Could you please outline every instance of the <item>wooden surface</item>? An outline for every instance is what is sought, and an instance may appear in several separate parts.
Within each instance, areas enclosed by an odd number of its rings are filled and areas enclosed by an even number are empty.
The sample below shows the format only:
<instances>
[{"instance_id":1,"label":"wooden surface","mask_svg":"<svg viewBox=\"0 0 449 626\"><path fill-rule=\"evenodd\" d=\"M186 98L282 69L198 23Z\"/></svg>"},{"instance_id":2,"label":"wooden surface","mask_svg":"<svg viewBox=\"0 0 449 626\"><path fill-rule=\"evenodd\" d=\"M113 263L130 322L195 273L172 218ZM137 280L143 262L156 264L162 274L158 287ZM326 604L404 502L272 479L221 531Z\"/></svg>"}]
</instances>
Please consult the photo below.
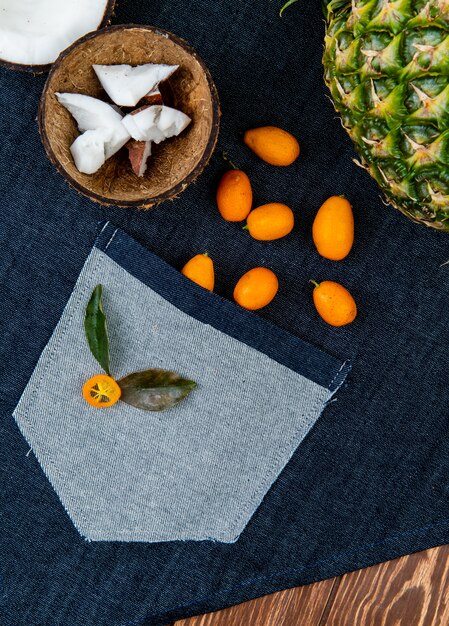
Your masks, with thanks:
<instances>
[{"instance_id":1,"label":"wooden surface","mask_svg":"<svg viewBox=\"0 0 449 626\"><path fill-rule=\"evenodd\" d=\"M329 580L276 593L217 612L176 622L173 626L449 626L449 545L408 556Z\"/></svg>"}]
</instances>

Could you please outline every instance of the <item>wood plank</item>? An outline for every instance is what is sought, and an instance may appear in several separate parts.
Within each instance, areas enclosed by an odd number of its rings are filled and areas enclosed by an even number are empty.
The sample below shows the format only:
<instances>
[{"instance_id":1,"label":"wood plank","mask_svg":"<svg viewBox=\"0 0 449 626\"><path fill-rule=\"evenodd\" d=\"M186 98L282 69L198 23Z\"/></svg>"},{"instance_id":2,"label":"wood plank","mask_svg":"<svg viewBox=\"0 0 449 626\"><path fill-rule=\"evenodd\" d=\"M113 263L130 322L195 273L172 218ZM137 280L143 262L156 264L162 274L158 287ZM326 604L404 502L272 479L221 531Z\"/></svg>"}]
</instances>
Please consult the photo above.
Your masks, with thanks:
<instances>
[{"instance_id":1,"label":"wood plank","mask_svg":"<svg viewBox=\"0 0 449 626\"><path fill-rule=\"evenodd\" d=\"M290 589L266 596L220 611L193 618L177 621L173 626L297 626L301 625L308 626L318 626L335 583L336 579L331 579L316 584Z\"/></svg>"},{"instance_id":2,"label":"wood plank","mask_svg":"<svg viewBox=\"0 0 449 626\"><path fill-rule=\"evenodd\" d=\"M447 626L449 622L449 545L415 554L342 576L339 581L333 599L332 606L328 607L320 626ZM227 622L221 622L221 626L227 626Z\"/></svg>"}]
</instances>

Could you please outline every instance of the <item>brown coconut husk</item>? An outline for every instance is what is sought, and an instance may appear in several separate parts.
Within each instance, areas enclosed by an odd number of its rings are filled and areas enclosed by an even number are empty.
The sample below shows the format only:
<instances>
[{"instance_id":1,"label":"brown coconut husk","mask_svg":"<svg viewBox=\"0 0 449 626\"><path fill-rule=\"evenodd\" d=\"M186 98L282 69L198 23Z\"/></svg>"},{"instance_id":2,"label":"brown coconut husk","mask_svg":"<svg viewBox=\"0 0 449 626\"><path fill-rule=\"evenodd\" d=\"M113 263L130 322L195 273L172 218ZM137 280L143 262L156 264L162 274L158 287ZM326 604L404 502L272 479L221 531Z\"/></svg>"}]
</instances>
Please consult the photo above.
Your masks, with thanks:
<instances>
[{"instance_id":1,"label":"brown coconut husk","mask_svg":"<svg viewBox=\"0 0 449 626\"><path fill-rule=\"evenodd\" d=\"M187 43L170 33L149 26L131 25L120 25L89 34L62 53L51 70L42 95L38 115L39 129L47 155L61 173L74 188L98 202L120 206L148 208L164 200L174 197L184 190L203 170L213 152L218 136L220 112L217 91L208 70L196 53ZM108 160L97 173L89 175L80 173L76 168L70 152L70 146L79 133L75 122L70 113L56 100L55 92L81 93L109 101L91 66L95 64L137 64L150 63L176 64L181 66L170 79L171 105L190 116L193 122L180 135L155 146L144 177L135 176L129 161L126 147Z\"/></svg>"},{"instance_id":2,"label":"brown coconut husk","mask_svg":"<svg viewBox=\"0 0 449 626\"><path fill-rule=\"evenodd\" d=\"M31 72L35 74L41 74L49 71L54 63L39 65L32 65L13 63L0 58L0 66L8 69ZM96 28L99 29L107 27L110 23L115 11L116 0L108 0L102 19Z\"/></svg>"}]
</instances>

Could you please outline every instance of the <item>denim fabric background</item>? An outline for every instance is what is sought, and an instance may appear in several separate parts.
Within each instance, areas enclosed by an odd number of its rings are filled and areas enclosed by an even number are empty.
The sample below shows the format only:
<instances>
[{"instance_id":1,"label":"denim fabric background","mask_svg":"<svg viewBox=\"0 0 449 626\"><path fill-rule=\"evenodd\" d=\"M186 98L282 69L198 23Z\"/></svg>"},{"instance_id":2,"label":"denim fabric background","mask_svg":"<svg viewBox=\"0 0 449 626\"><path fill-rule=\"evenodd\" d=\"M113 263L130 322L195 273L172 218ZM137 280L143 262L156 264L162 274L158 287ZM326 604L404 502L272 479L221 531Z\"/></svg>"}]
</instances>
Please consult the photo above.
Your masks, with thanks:
<instances>
[{"instance_id":1,"label":"denim fabric background","mask_svg":"<svg viewBox=\"0 0 449 626\"><path fill-rule=\"evenodd\" d=\"M319 0L300 2L279 19L275 0L206 1L121 0L114 22L151 23L185 36L208 64L221 96L223 119L219 148L204 175L177 200L147 212L99 207L71 191L44 156L35 121L38 101L46 77L0 70L0 190L2 217L0 232L1 415L0 430L1 513L0 558L2 592L1 621L5 626L129 626L162 624L173 618L215 609L287 586L311 582L449 540L448 333L449 266L439 267L449 256L449 236L416 225L382 204L377 187L351 160L355 153L326 96L320 62L324 29ZM193 254L207 249L216 262L217 292L230 298L236 279L253 265L268 264L278 273L282 289L274 302L258 314L336 355L354 360L351 375L268 494L237 543L179 542L156 544L85 543L76 532L11 416L12 412L60 316L95 237L98 221L108 218L178 268ZM214 207L214 189L225 167L220 155L223 148L252 176L256 204L278 200L292 205L298 218L294 236L268 244L252 241L240 227L222 221ZM311 245L310 228L316 210L327 195L345 193L355 206L356 242L350 257L338 264L322 260ZM280 170L261 163L242 146L238 131L265 123L279 124L300 137L303 153L296 165ZM354 294L361 308L357 321L346 329L333 329L321 322L311 306L309 278L341 280Z\"/></svg>"}]
</instances>

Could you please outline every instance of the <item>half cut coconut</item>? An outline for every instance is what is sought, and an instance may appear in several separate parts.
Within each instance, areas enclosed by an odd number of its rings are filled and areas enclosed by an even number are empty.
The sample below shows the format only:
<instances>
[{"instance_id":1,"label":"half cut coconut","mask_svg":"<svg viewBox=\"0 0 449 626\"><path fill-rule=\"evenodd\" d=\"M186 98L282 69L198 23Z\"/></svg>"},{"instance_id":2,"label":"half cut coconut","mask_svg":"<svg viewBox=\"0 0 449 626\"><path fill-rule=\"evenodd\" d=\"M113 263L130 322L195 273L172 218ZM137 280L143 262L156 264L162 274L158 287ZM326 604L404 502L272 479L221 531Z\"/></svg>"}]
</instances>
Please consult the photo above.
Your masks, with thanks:
<instances>
[{"instance_id":1,"label":"half cut coconut","mask_svg":"<svg viewBox=\"0 0 449 626\"><path fill-rule=\"evenodd\" d=\"M41 0L37 1L0 0L0 63L14 69L26 69L37 72L47 70L63 50L85 34L106 25L112 16L115 0Z\"/></svg>"},{"instance_id":2,"label":"half cut coconut","mask_svg":"<svg viewBox=\"0 0 449 626\"><path fill-rule=\"evenodd\" d=\"M215 147L219 129L220 110L217 92L209 72L194 50L183 40L170 33L149 26L123 25L108 28L85 36L64 52L52 67L42 95L38 118L41 137L48 156L58 170L74 188L97 202L118 206L147 208L181 193L204 169ZM90 116L105 115L114 127L115 114L121 117L112 104L92 102L91 98L104 101L105 93L93 67L119 65L135 67L149 63L179 67L161 86L169 95L170 106L153 105L154 125L143 114L133 142L108 158L110 144L118 138L101 133L85 134L90 130L84 116L88 107ZM157 144L153 136L157 131L163 134L164 141ZM87 145L92 158L83 160L83 150ZM103 159L103 147L106 160L99 170L89 174ZM155 92L151 96L161 102L161 93ZM76 94L72 94L74 87L73 78L76 74ZM80 130L84 130L84 135L77 141ZM77 170L76 162L85 172ZM69 148L77 140L74 150ZM121 123L127 135L131 135ZM145 169L150 151L151 156ZM183 113L173 112L173 108ZM141 142L135 140L142 136Z\"/></svg>"}]
</instances>

